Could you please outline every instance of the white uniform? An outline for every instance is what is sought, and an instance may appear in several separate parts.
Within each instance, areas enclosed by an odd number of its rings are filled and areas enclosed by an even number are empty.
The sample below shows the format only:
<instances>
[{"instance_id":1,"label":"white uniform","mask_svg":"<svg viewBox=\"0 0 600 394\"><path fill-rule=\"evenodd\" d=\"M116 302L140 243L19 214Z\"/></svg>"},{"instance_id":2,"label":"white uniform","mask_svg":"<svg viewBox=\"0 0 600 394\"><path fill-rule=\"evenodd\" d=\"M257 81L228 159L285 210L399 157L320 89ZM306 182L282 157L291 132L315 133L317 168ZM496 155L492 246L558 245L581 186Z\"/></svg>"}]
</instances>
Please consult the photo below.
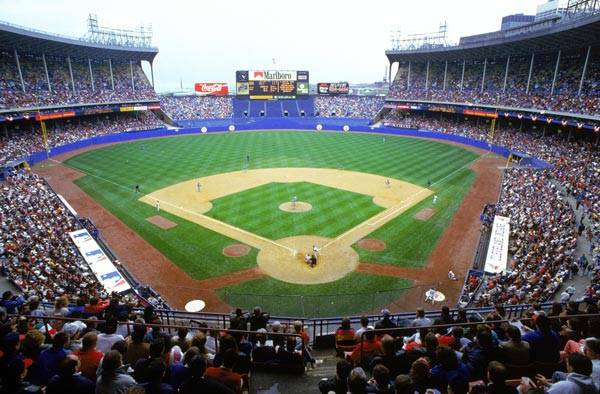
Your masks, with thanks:
<instances>
[{"instance_id":1,"label":"white uniform","mask_svg":"<svg viewBox=\"0 0 600 394\"><path fill-rule=\"evenodd\" d=\"M313 245L313 252L315 256L317 255L319 250L316 245Z\"/></svg>"},{"instance_id":2,"label":"white uniform","mask_svg":"<svg viewBox=\"0 0 600 394\"><path fill-rule=\"evenodd\" d=\"M385 183L387 188L389 188L391 185L391 183L389 179L388 180L387 178Z\"/></svg>"},{"instance_id":3,"label":"white uniform","mask_svg":"<svg viewBox=\"0 0 600 394\"><path fill-rule=\"evenodd\" d=\"M439 196L435 195L433 197L433 204L436 204L438 199L438 197Z\"/></svg>"},{"instance_id":4,"label":"white uniform","mask_svg":"<svg viewBox=\"0 0 600 394\"><path fill-rule=\"evenodd\" d=\"M155 206L157 210L157 212L160 212L160 203L157 199Z\"/></svg>"},{"instance_id":5,"label":"white uniform","mask_svg":"<svg viewBox=\"0 0 600 394\"><path fill-rule=\"evenodd\" d=\"M433 305L435 302L435 295L436 291L434 288L430 288L426 293L426 297L425 301L427 302L431 302Z\"/></svg>"},{"instance_id":6,"label":"white uniform","mask_svg":"<svg viewBox=\"0 0 600 394\"><path fill-rule=\"evenodd\" d=\"M449 269L448 274L448 279L452 280L456 280L456 276L451 269L450 271Z\"/></svg>"}]
</instances>

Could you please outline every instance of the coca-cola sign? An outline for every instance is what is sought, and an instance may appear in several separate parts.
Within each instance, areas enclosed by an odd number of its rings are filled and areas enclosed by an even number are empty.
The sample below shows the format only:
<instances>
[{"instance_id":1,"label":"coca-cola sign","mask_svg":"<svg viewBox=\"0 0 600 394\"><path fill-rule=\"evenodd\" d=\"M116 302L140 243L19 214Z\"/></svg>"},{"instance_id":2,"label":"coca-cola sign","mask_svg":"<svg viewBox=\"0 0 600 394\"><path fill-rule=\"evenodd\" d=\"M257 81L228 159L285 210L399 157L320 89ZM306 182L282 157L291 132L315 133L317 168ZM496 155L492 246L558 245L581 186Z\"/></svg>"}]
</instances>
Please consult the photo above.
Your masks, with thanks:
<instances>
[{"instance_id":1,"label":"coca-cola sign","mask_svg":"<svg viewBox=\"0 0 600 394\"><path fill-rule=\"evenodd\" d=\"M196 94L201 95L229 95L228 83L195 83L195 90Z\"/></svg>"}]
</instances>

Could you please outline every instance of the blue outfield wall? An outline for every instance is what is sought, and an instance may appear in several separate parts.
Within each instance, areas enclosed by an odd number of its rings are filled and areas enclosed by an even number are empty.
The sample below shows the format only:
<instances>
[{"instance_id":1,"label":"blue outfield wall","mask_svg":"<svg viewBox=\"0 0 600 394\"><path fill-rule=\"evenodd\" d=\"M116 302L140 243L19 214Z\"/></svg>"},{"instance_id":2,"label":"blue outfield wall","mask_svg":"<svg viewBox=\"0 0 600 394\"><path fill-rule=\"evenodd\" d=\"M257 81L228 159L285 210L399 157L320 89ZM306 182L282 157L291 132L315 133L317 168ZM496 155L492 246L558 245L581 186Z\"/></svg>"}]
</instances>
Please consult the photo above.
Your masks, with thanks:
<instances>
[{"instance_id":1,"label":"blue outfield wall","mask_svg":"<svg viewBox=\"0 0 600 394\"><path fill-rule=\"evenodd\" d=\"M162 128L151 130L133 131L100 136L54 148L48 153L43 151L34 153L27 158L28 164L33 165L52 157L94 145L138 140L142 139L192 134L200 134L202 128L206 127L206 133L228 131L230 126L234 126L236 131L267 130L316 130L317 125L321 125L322 130L343 132L343 128L348 125L350 132L357 132L428 138L458 143L489 151L507 158L511 153L510 149L470 138L438 132L412 129L402 129L387 127L373 127L369 125L370 119L324 118L308 117L310 118L239 118L196 120L184 120L177 122L184 127L177 129ZM536 168L552 168L550 164L540 159L528 157L521 162L525 165Z\"/></svg>"}]
</instances>

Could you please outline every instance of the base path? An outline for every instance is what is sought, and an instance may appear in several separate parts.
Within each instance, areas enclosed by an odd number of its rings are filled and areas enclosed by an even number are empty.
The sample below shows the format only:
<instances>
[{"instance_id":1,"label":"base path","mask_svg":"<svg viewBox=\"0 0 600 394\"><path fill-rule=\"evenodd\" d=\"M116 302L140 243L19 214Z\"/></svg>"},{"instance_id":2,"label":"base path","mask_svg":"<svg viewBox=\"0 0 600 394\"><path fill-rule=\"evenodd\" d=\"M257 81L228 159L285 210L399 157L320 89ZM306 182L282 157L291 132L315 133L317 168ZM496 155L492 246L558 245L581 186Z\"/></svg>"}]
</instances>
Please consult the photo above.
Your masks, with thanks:
<instances>
[{"instance_id":1,"label":"base path","mask_svg":"<svg viewBox=\"0 0 600 394\"><path fill-rule=\"evenodd\" d=\"M161 209L260 250L257 259L257 263L263 272L281 281L300 284L320 284L340 279L357 268L358 256L351 246L398 216L411 207L432 194L431 190L403 181L372 174L343 170L320 168L272 168L231 172L218 174L175 184L143 196L139 200L153 206L159 200ZM284 240L272 240L204 215L212 206L212 200L273 182L289 183L294 182L307 182L372 196L374 203L384 208L384 210L333 239L326 239L310 235L288 238ZM320 250L322 260L318 267L311 268L304 264L305 253L312 253L312 245L316 245ZM199 182L203 186L198 192L196 186ZM304 203L296 202L300 206Z\"/></svg>"}]
</instances>

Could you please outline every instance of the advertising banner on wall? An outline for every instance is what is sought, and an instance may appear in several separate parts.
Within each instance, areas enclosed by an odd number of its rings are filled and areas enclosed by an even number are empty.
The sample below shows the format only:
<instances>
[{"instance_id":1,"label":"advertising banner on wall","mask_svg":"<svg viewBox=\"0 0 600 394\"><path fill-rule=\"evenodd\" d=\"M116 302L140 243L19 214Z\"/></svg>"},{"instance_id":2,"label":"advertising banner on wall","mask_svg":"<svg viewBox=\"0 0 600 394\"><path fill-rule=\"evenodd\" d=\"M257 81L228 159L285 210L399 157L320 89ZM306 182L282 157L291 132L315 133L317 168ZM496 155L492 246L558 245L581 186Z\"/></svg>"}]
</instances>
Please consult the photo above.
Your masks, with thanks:
<instances>
[{"instance_id":1,"label":"advertising banner on wall","mask_svg":"<svg viewBox=\"0 0 600 394\"><path fill-rule=\"evenodd\" d=\"M507 270L509 237L510 231L510 218L496 215L493 223L490 240L488 248L484 271L490 274L496 274Z\"/></svg>"},{"instance_id":2,"label":"advertising banner on wall","mask_svg":"<svg viewBox=\"0 0 600 394\"><path fill-rule=\"evenodd\" d=\"M132 289L127 281L116 268L112 262L89 233L86 229L74 231L69 233L69 235L93 273L109 295L112 292L122 293Z\"/></svg>"},{"instance_id":3,"label":"advertising banner on wall","mask_svg":"<svg viewBox=\"0 0 600 394\"><path fill-rule=\"evenodd\" d=\"M201 96L212 95L225 96L229 94L229 89L227 83L195 83L195 90L196 94Z\"/></svg>"}]
</instances>

